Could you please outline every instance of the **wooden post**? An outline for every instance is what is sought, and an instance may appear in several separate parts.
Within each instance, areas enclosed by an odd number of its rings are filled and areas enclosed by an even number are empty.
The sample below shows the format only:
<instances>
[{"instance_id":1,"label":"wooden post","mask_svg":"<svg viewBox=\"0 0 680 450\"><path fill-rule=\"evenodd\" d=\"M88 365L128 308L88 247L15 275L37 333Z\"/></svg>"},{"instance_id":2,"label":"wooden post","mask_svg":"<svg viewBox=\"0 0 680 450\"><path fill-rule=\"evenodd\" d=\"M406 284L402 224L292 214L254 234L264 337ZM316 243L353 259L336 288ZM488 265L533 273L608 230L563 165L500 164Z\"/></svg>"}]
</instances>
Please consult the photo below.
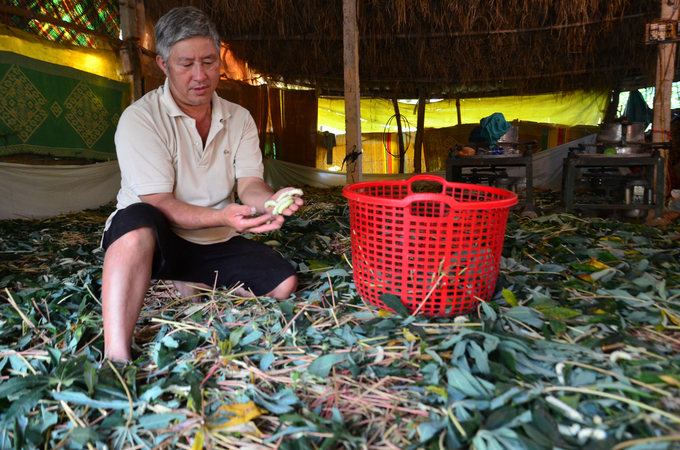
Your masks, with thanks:
<instances>
[{"instance_id":1,"label":"wooden post","mask_svg":"<svg viewBox=\"0 0 680 450\"><path fill-rule=\"evenodd\" d=\"M132 77L132 101L139 99L143 95L142 84L142 79L141 62L139 54L139 37L137 17L137 0L119 0L121 31L124 44L120 51L122 60L128 59L130 67L126 69Z\"/></svg>"},{"instance_id":2,"label":"wooden post","mask_svg":"<svg viewBox=\"0 0 680 450\"><path fill-rule=\"evenodd\" d=\"M419 90L417 125L416 135L414 149L414 173L422 173L422 146L424 134L424 120L426 97L426 92L424 88L420 87Z\"/></svg>"},{"instance_id":3,"label":"wooden post","mask_svg":"<svg viewBox=\"0 0 680 450\"><path fill-rule=\"evenodd\" d=\"M461 111L460 102L460 98L458 97L456 97L456 103L457 117L458 125L461 125L462 123Z\"/></svg>"},{"instance_id":4,"label":"wooden post","mask_svg":"<svg viewBox=\"0 0 680 450\"><path fill-rule=\"evenodd\" d=\"M657 63L655 93L654 101L652 135L654 143L670 142L671 120L671 96L672 84L675 72L675 63L676 43L663 43L658 45L659 51ZM679 12L678 5L674 4L665 0L661 0L661 19L678 21ZM668 166L668 149L662 149L661 152L666 161L666 173L669 173ZM664 190L668 190L669 186L667 184Z\"/></svg>"},{"instance_id":5,"label":"wooden post","mask_svg":"<svg viewBox=\"0 0 680 450\"><path fill-rule=\"evenodd\" d=\"M346 134L346 150L347 184L362 182L362 159L360 155L362 151L361 138L360 109L359 68L357 12L357 0L343 0L343 23L344 87Z\"/></svg>"},{"instance_id":6,"label":"wooden post","mask_svg":"<svg viewBox=\"0 0 680 450\"><path fill-rule=\"evenodd\" d=\"M397 98L395 97L393 100L395 115L397 123L398 144L399 158L399 166L398 173L403 175L405 168L405 152L403 134L400 111Z\"/></svg>"}]
</instances>

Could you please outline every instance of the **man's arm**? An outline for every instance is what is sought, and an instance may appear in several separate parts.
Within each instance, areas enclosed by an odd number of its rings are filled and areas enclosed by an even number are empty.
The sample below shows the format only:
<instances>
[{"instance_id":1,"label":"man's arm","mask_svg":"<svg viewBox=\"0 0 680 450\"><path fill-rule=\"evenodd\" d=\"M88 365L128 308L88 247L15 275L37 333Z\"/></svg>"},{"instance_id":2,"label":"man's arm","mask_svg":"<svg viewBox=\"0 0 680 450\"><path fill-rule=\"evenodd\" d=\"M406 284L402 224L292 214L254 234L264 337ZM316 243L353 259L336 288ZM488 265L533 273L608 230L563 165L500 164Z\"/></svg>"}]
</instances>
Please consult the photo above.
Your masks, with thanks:
<instances>
[{"instance_id":1,"label":"man's arm","mask_svg":"<svg viewBox=\"0 0 680 450\"><path fill-rule=\"evenodd\" d=\"M274 195L273 189L266 183L262 179L254 177L246 177L237 179L237 191L239 200L245 205L254 206L260 214L265 213L264 203Z\"/></svg>"},{"instance_id":2,"label":"man's arm","mask_svg":"<svg viewBox=\"0 0 680 450\"><path fill-rule=\"evenodd\" d=\"M252 232L256 233L270 231L280 227L280 222L272 219L272 215L268 213L254 217L257 212L257 208L248 205L230 204L220 210L188 204L177 199L170 193L160 193L140 196L141 200L158 208L170 222L171 226L181 229L201 229L222 226L228 226L239 232Z\"/></svg>"}]
</instances>

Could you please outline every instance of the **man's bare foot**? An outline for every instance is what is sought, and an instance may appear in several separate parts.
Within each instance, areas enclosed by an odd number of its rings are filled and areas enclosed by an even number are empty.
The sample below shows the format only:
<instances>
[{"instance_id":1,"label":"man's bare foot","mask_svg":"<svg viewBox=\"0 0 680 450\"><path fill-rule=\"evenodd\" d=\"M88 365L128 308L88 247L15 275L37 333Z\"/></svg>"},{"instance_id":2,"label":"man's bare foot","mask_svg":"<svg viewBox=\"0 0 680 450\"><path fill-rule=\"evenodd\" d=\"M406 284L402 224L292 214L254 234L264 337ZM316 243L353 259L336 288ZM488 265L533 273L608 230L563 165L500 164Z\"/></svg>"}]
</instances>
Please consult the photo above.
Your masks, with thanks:
<instances>
[{"instance_id":1,"label":"man's bare foot","mask_svg":"<svg viewBox=\"0 0 680 450\"><path fill-rule=\"evenodd\" d=\"M176 280L172 280L175 288L183 298L196 297L200 295L202 290L212 291L212 288L202 283L188 282ZM242 287L239 287L231 291L231 294L243 298L256 298L256 296L250 291Z\"/></svg>"},{"instance_id":2,"label":"man's bare foot","mask_svg":"<svg viewBox=\"0 0 680 450\"><path fill-rule=\"evenodd\" d=\"M172 280L175 287L179 292L183 298L193 297L197 295L201 289L211 290L211 288L205 284L201 283L193 282L188 282L176 280Z\"/></svg>"},{"instance_id":3,"label":"man's bare foot","mask_svg":"<svg viewBox=\"0 0 680 450\"><path fill-rule=\"evenodd\" d=\"M240 287L232 291L233 296L234 295L243 298L256 298L256 297L252 292L241 287Z\"/></svg>"}]
</instances>

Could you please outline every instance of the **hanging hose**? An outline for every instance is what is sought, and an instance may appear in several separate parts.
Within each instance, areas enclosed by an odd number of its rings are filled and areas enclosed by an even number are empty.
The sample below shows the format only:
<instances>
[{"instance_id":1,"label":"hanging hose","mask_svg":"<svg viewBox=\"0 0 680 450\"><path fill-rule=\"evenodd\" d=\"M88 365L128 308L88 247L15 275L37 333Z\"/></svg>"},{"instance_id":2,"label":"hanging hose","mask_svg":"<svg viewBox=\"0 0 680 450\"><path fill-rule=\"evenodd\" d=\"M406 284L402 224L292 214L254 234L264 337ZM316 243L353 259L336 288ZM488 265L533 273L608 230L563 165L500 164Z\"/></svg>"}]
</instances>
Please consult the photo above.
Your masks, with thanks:
<instances>
[{"instance_id":1,"label":"hanging hose","mask_svg":"<svg viewBox=\"0 0 680 450\"><path fill-rule=\"evenodd\" d=\"M382 142L384 150L393 157L397 158L402 156L402 154L394 154L387 149L387 137L390 133L388 131L390 127L393 120L398 116L395 114L389 118L384 128L382 135ZM407 141L405 142L403 154L405 155L407 151L410 144L410 135L406 132ZM406 117L400 114L400 118L404 123L405 121L409 130L411 127L410 123Z\"/></svg>"}]
</instances>

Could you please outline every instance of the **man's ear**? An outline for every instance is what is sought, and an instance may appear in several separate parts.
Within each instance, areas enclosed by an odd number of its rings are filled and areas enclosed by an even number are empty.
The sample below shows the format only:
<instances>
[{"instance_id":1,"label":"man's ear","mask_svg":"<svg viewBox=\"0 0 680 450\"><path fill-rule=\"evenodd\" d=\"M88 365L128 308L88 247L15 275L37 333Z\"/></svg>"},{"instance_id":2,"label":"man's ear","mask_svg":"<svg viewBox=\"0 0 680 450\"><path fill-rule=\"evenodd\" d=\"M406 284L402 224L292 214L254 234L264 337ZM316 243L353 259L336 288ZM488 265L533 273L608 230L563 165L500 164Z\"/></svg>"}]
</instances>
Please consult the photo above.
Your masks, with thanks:
<instances>
[{"instance_id":1,"label":"man's ear","mask_svg":"<svg viewBox=\"0 0 680 450\"><path fill-rule=\"evenodd\" d=\"M161 70L163 71L167 78L168 75L169 77L168 68L165 61L164 60L161 56L162 55L157 55L156 57L156 61Z\"/></svg>"}]
</instances>

